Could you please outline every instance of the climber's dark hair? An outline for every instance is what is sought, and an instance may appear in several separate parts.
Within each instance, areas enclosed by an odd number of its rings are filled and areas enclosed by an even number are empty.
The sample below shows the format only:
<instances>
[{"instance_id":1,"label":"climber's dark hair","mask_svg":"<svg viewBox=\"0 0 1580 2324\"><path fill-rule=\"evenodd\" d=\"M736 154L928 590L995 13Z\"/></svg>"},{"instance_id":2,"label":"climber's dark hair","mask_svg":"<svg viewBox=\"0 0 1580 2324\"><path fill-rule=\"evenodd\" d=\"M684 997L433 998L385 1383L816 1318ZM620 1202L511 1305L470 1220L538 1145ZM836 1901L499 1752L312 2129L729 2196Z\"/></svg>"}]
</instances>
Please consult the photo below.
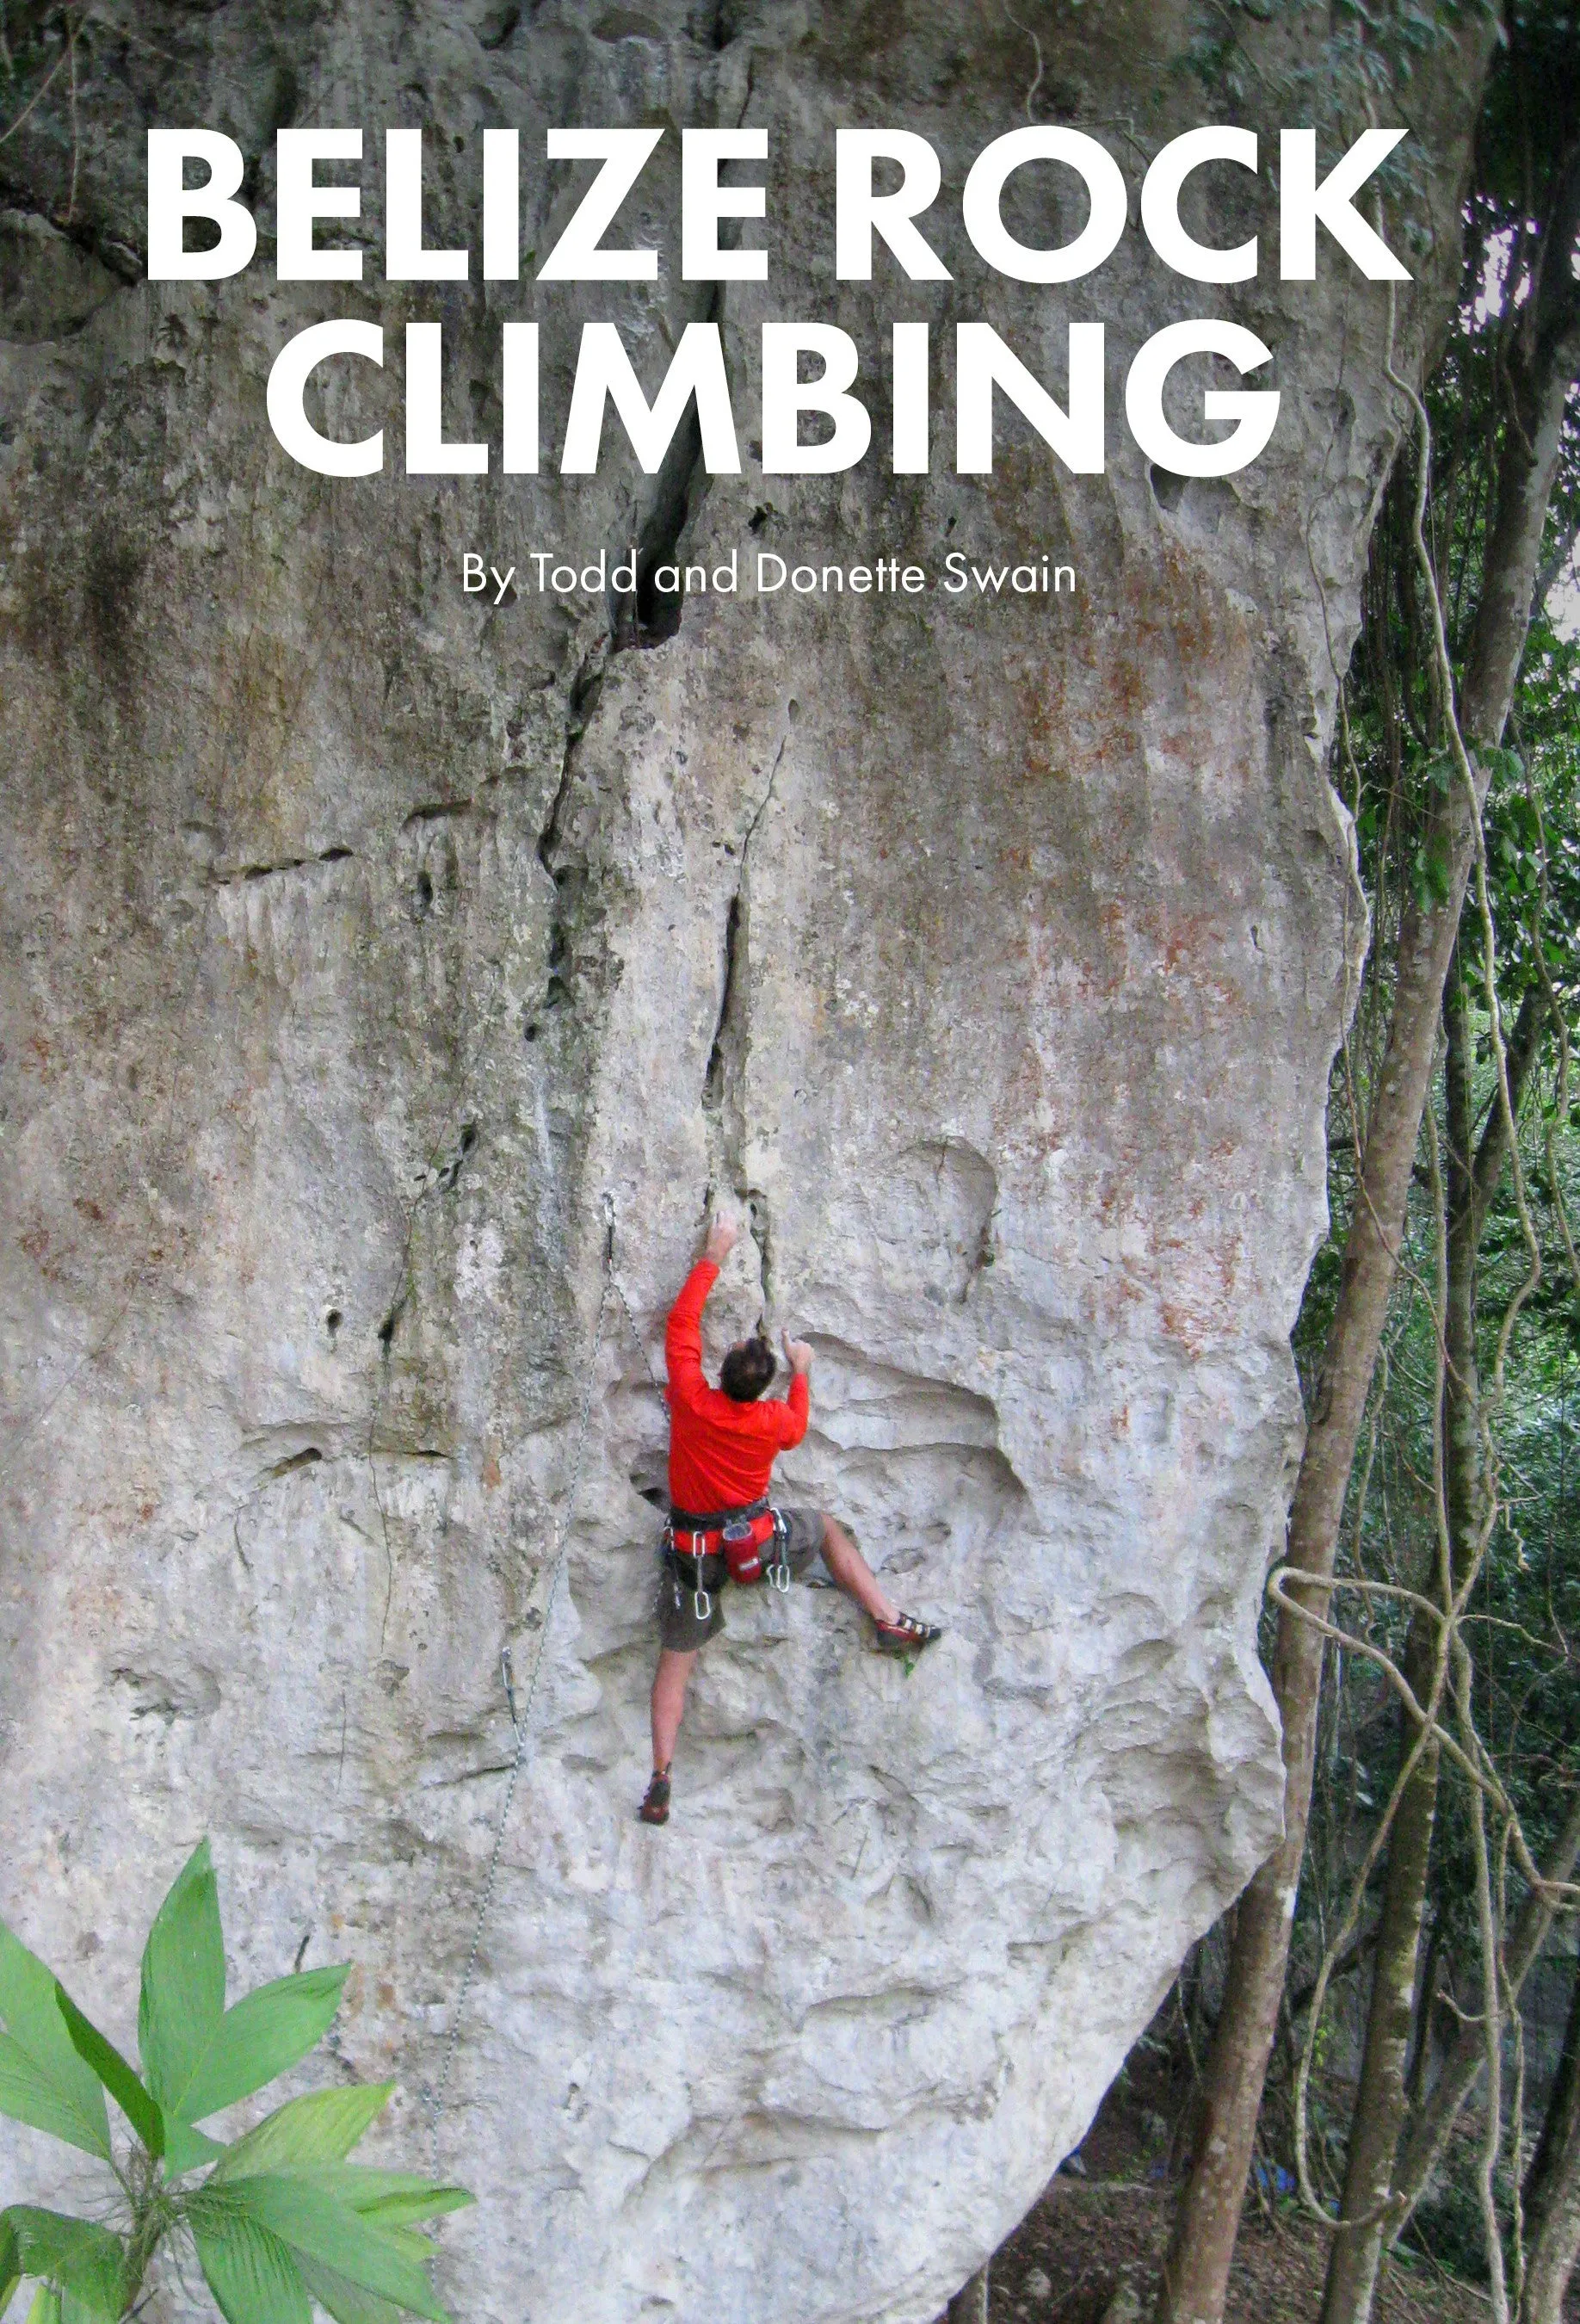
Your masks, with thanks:
<instances>
[{"instance_id":1,"label":"climber's dark hair","mask_svg":"<svg viewBox=\"0 0 1580 2324\"><path fill-rule=\"evenodd\" d=\"M760 1330L755 1336L730 1349L724 1357L721 1372L721 1386L723 1392L736 1401L747 1404L758 1398L773 1380L777 1363L771 1343Z\"/></svg>"}]
</instances>

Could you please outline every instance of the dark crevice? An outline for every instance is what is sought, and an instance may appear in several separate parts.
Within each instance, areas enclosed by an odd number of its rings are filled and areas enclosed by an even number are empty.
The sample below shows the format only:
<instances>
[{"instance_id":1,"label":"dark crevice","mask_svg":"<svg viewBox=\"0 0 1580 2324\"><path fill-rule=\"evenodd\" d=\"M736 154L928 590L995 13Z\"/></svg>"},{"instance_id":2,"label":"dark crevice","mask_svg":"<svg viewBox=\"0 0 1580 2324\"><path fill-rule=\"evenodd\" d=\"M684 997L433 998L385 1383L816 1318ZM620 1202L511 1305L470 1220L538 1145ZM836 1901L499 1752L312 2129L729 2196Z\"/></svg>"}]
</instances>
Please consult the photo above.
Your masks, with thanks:
<instances>
[{"instance_id":1,"label":"dark crevice","mask_svg":"<svg viewBox=\"0 0 1580 2324\"><path fill-rule=\"evenodd\" d=\"M654 647L674 637L680 628L684 598L682 590L658 590L654 578L659 568L675 562L678 542L706 486L700 421L694 395L688 404L654 480L649 503L636 540L636 592L611 598L611 650ZM722 285L712 285L696 319L717 325L723 318Z\"/></svg>"},{"instance_id":2,"label":"dark crevice","mask_svg":"<svg viewBox=\"0 0 1580 2324\"><path fill-rule=\"evenodd\" d=\"M473 801L468 798L422 804L412 810L405 819L405 828L439 819L465 816L471 811Z\"/></svg>"},{"instance_id":3,"label":"dark crevice","mask_svg":"<svg viewBox=\"0 0 1580 2324\"><path fill-rule=\"evenodd\" d=\"M453 1191L456 1185L462 1168L478 1144L478 1131L475 1122L466 1121L460 1127L455 1148L436 1172L425 1191L428 1194Z\"/></svg>"},{"instance_id":4,"label":"dark crevice","mask_svg":"<svg viewBox=\"0 0 1580 2324\"><path fill-rule=\"evenodd\" d=\"M574 749L574 740L568 741L558 781L547 818L539 835L537 850L539 862L552 880L555 871L555 857L559 837L561 820L572 781Z\"/></svg>"},{"instance_id":5,"label":"dark crevice","mask_svg":"<svg viewBox=\"0 0 1580 2324\"><path fill-rule=\"evenodd\" d=\"M767 1194L760 1188L746 1185L737 1189L738 1194L745 1201L749 1230L759 1253L759 1276L765 1304L771 1307L773 1300L773 1268L770 1206Z\"/></svg>"},{"instance_id":6,"label":"dark crevice","mask_svg":"<svg viewBox=\"0 0 1580 2324\"><path fill-rule=\"evenodd\" d=\"M741 872L744 880L750 844L771 802L779 767L783 758L788 735L782 737L776 753L763 797L753 814L743 840L741 849ZM793 698L787 703L787 721L793 724L798 715L799 704Z\"/></svg>"},{"instance_id":7,"label":"dark crevice","mask_svg":"<svg viewBox=\"0 0 1580 2324\"><path fill-rule=\"evenodd\" d=\"M489 52L500 50L509 42L520 23L522 9L519 5L501 5L497 2L486 10L482 23L477 28L476 35L480 47Z\"/></svg>"},{"instance_id":8,"label":"dark crevice","mask_svg":"<svg viewBox=\"0 0 1580 2324\"><path fill-rule=\"evenodd\" d=\"M212 874L212 884L218 886L251 883L309 867L315 863L333 864L354 859L354 850L335 844L314 856L303 855L271 862L257 862Z\"/></svg>"},{"instance_id":9,"label":"dark crevice","mask_svg":"<svg viewBox=\"0 0 1580 2324\"><path fill-rule=\"evenodd\" d=\"M553 882L556 899L548 935L546 985L537 1007L525 1019L523 1030L525 1041L536 1042L543 1029L542 1016L571 1001L571 927L585 881L585 870L578 860L562 861L563 826L573 786L578 746L601 696L611 641L602 636L583 659L572 683L567 702L566 737L558 783L536 848L539 862Z\"/></svg>"},{"instance_id":10,"label":"dark crevice","mask_svg":"<svg viewBox=\"0 0 1580 2324\"><path fill-rule=\"evenodd\" d=\"M1184 496L1189 481L1187 477L1153 464L1149 466L1148 475L1154 498L1159 507L1166 512L1171 512L1178 509Z\"/></svg>"},{"instance_id":11,"label":"dark crevice","mask_svg":"<svg viewBox=\"0 0 1580 2324\"><path fill-rule=\"evenodd\" d=\"M741 919L741 901L739 891L730 898L725 929L723 980L720 1008L704 1079L703 1102L705 1110L717 1115L723 1104L726 1063L725 1052L727 1034L734 1029L731 1023L736 1000L737 955Z\"/></svg>"},{"instance_id":12,"label":"dark crevice","mask_svg":"<svg viewBox=\"0 0 1580 2324\"><path fill-rule=\"evenodd\" d=\"M324 1457L322 1451L315 1445L308 1445L298 1452L272 1464L268 1473L272 1479L279 1479L295 1471L321 1462Z\"/></svg>"},{"instance_id":13,"label":"dark crevice","mask_svg":"<svg viewBox=\"0 0 1580 2324\"><path fill-rule=\"evenodd\" d=\"M540 833L537 852L540 862L552 878L557 878L556 867L563 816L572 785L576 746L595 712L602 691L609 642L601 639L583 659L572 683L567 703L566 741L559 779L546 823Z\"/></svg>"},{"instance_id":14,"label":"dark crevice","mask_svg":"<svg viewBox=\"0 0 1580 2324\"><path fill-rule=\"evenodd\" d=\"M710 1125L710 1148L718 1181L728 1185L745 1211L748 1227L759 1255L759 1278L766 1305L773 1305L774 1271L770 1208L767 1193L750 1181L746 1166L746 1076L750 1041L751 858L754 841L772 803L779 770L800 706L793 699L786 703L785 725L762 795L754 807L740 842L736 884L729 902L724 930L722 986L719 1011L704 1078L702 1104Z\"/></svg>"}]
</instances>

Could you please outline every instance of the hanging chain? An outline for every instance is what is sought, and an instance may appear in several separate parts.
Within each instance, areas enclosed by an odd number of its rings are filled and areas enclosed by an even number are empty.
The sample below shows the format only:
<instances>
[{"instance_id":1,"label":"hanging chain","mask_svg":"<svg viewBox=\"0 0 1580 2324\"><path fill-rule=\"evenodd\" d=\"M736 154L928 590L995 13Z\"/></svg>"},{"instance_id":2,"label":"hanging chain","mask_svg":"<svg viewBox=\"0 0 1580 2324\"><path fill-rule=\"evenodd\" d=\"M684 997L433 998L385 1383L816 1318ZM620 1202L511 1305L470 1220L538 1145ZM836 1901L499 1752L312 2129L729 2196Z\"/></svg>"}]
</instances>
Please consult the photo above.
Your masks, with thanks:
<instances>
[{"instance_id":1,"label":"hanging chain","mask_svg":"<svg viewBox=\"0 0 1580 2324\"><path fill-rule=\"evenodd\" d=\"M655 1370L626 1295L618 1277L613 1271L611 1262L610 1278L625 1315L633 1342L641 1357L651 1385L663 1397L666 1397L666 1387Z\"/></svg>"},{"instance_id":2,"label":"hanging chain","mask_svg":"<svg viewBox=\"0 0 1580 2324\"><path fill-rule=\"evenodd\" d=\"M518 1711L514 1671L508 1646L501 1656L501 1677L516 1742L466 1959L447 2034L436 2085L428 2093L431 2172L437 2177L439 2129L464 2011L496 1889L504 1838L529 1742L533 1705L546 1654L553 1608L567 1558L570 1531L579 1495L592 1401L610 1294L612 1286L655 1389L664 1392L614 1268L615 1216L612 1198L605 1194L602 1207L606 1231L599 1304L580 1413L570 1481L534 1660L522 1704Z\"/></svg>"}]
</instances>

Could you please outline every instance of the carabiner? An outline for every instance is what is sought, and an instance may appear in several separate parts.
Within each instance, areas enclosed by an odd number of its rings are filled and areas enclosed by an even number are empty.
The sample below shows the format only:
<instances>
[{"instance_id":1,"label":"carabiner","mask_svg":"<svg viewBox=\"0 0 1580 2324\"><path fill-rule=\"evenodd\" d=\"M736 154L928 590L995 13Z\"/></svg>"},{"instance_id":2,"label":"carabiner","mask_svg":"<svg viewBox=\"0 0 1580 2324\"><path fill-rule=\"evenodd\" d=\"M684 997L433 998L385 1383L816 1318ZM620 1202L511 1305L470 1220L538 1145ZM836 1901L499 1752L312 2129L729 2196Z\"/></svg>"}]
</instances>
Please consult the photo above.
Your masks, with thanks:
<instances>
[{"instance_id":1,"label":"carabiner","mask_svg":"<svg viewBox=\"0 0 1580 2324\"><path fill-rule=\"evenodd\" d=\"M699 1588L693 1592L694 1616L698 1622L706 1622L711 1618L712 1601L710 1593L704 1589Z\"/></svg>"}]
</instances>

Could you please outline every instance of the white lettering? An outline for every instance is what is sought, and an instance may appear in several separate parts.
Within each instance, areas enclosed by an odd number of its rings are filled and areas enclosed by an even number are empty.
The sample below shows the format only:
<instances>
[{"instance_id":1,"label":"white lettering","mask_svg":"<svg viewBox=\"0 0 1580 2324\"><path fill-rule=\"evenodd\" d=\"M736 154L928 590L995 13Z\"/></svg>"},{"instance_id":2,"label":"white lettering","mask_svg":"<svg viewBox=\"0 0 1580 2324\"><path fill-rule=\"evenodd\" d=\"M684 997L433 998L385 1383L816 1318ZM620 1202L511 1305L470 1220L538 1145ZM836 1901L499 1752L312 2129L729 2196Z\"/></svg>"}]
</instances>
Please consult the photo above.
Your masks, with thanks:
<instances>
[{"instance_id":1,"label":"white lettering","mask_svg":"<svg viewBox=\"0 0 1580 2324\"><path fill-rule=\"evenodd\" d=\"M682 276L684 281L766 280L767 272L767 251L719 248L718 227L723 218L760 219L766 216L766 189L761 186L720 186L719 168L726 158L766 160L769 147L767 129L687 129L682 132Z\"/></svg>"},{"instance_id":2,"label":"white lettering","mask_svg":"<svg viewBox=\"0 0 1580 2324\"><path fill-rule=\"evenodd\" d=\"M893 469L896 474L927 475L930 466L929 384L930 354L928 325L917 322L903 322L893 325L892 391L893 438Z\"/></svg>"},{"instance_id":3,"label":"white lettering","mask_svg":"<svg viewBox=\"0 0 1580 2324\"><path fill-rule=\"evenodd\" d=\"M1372 281L1410 281L1410 276L1386 244L1353 207L1353 196L1407 134L1406 130L1367 129L1318 186L1317 180L1316 131L1310 129L1284 130L1281 135L1281 272L1283 280L1314 281L1316 269L1316 226L1320 221L1363 273Z\"/></svg>"},{"instance_id":4,"label":"white lettering","mask_svg":"<svg viewBox=\"0 0 1580 2324\"><path fill-rule=\"evenodd\" d=\"M467 279L470 255L465 249L427 250L423 244L422 191L422 131L418 129L392 129L386 132L386 278L392 281L445 281Z\"/></svg>"},{"instance_id":5,"label":"white lettering","mask_svg":"<svg viewBox=\"0 0 1580 2324\"><path fill-rule=\"evenodd\" d=\"M657 280L657 249L613 251L600 248L601 241L663 135L663 129L551 129L547 131L547 150L549 160L602 159L603 163L538 272L541 281Z\"/></svg>"},{"instance_id":6,"label":"white lettering","mask_svg":"<svg viewBox=\"0 0 1580 2324\"><path fill-rule=\"evenodd\" d=\"M537 475L539 453L538 326L535 323L505 322L501 333L502 468L505 475Z\"/></svg>"},{"instance_id":7,"label":"white lettering","mask_svg":"<svg viewBox=\"0 0 1580 2324\"><path fill-rule=\"evenodd\" d=\"M356 129L281 129L276 139L277 210L277 276L280 281L362 280L363 254L359 250L317 250L314 243L314 222L320 217L355 218L361 216L361 187L317 187L313 179L314 163L319 160L362 161L363 133Z\"/></svg>"},{"instance_id":8,"label":"white lettering","mask_svg":"<svg viewBox=\"0 0 1580 2324\"><path fill-rule=\"evenodd\" d=\"M925 138L910 131L841 129L836 132L836 276L843 281L872 280L872 235L876 230L912 281L951 280L950 272L911 221L936 200L941 182L941 166L935 151ZM880 196L873 189L873 164L879 158L898 162L903 172L899 189Z\"/></svg>"},{"instance_id":9,"label":"white lettering","mask_svg":"<svg viewBox=\"0 0 1580 2324\"><path fill-rule=\"evenodd\" d=\"M645 474L658 469L687 403L695 397L705 466L709 474L739 474L739 463L719 326L695 322L686 325L654 405L648 406L616 327L604 322L584 325L560 467L564 474L595 474L600 454L605 402L611 400Z\"/></svg>"},{"instance_id":10,"label":"white lettering","mask_svg":"<svg viewBox=\"0 0 1580 2324\"><path fill-rule=\"evenodd\" d=\"M1229 322L1208 318L1175 324L1160 330L1144 344L1131 366L1125 390L1126 414L1133 436L1148 458L1167 471L1187 476L1222 476L1240 471L1265 447L1276 422L1281 399L1276 391L1242 392L1207 390L1202 399L1207 420L1234 420L1236 423L1228 437L1203 445L1179 437L1163 414L1162 396L1169 374L1177 363L1196 353L1223 355L1244 374L1270 360L1270 350L1249 330Z\"/></svg>"},{"instance_id":11,"label":"white lettering","mask_svg":"<svg viewBox=\"0 0 1580 2324\"><path fill-rule=\"evenodd\" d=\"M303 407L307 380L320 363L337 354L354 354L381 366L383 360L383 331L367 321L342 320L313 325L295 336L281 350L271 367L266 392L266 410L273 433L286 452L301 466L321 475L346 477L381 473L383 464L381 429L356 443L344 443L324 437L308 423Z\"/></svg>"},{"instance_id":12,"label":"white lettering","mask_svg":"<svg viewBox=\"0 0 1580 2324\"><path fill-rule=\"evenodd\" d=\"M1257 272L1258 253L1255 236L1227 251L1202 244L1186 233L1179 219L1178 202L1185 178L1206 162L1217 160L1233 161L1255 171L1259 163L1256 134L1247 130L1225 126L1207 126L1180 135L1162 147L1146 171L1142 191L1141 213L1144 230L1153 249L1173 271L1192 281L1226 282L1253 279Z\"/></svg>"},{"instance_id":13,"label":"white lettering","mask_svg":"<svg viewBox=\"0 0 1580 2324\"><path fill-rule=\"evenodd\" d=\"M519 133L516 129L491 128L482 131L482 274L484 281L516 281L519 273Z\"/></svg>"},{"instance_id":14,"label":"white lettering","mask_svg":"<svg viewBox=\"0 0 1580 2324\"><path fill-rule=\"evenodd\" d=\"M961 474L990 474L993 466L994 389L999 386L1073 474L1101 474L1104 466L1104 325L1079 322L1069 327L1069 412L1063 411L989 325L969 323L957 326L957 471Z\"/></svg>"},{"instance_id":15,"label":"white lettering","mask_svg":"<svg viewBox=\"0 0 1580 2324\"><path fill-rule=\"evenodd\" d=\"M148 278L152 281L213 281L232 276L248 266L256 248L257 225L246 207L232 198L242 184L245 164L239 144L215 130L150 130L147 134L147 202ZM188 217L204 217L218 225L221 237L214 249L188 253L184 247L184 224ZM187 191L183 185L184 164L188 158L207 163L210 174L205 186Z\"/></svg>"},{"instance_id":16,"label":"white lettering","mask_svg":"<svg viewBox=\"0 0 1580 2324\"><path fill-rule=\"evenodd\" d=\"M445 442L443 436L443 374L442 326L436 323L409 323L406 327L406 473L409 475L483 474L488 471L490 453L486 442Z\"/></svg>"},{"instance_id":17,"label":"white lettering","mask_svg":"<svg viewBox=\"0 0 1580 2324\"><path fill-rule=\"evenodd\" d=\"M996 138L978 156L967 177L961 210L969 236L980 255L997 271L1013 280L1048 284L1076 280L1097 268L1111 254L1124 233L1127 218L1127 198L1123 175L1110 154L1097 141L1079 131L1050 125L1023 128ZM1061 161L1076 170L1086 182L1091 206L1087 224L1072 244L1050 251L1034 250L1011 237L1002 222L1000 205L1004 185L1014 170L1039 158Z\"/></svg>"},{"instance_id":18,"label":"white lettering","mask_svg":"<svg viewBox=\"0 0 1580 2324\"><path fill-rule=\"evenodd\" d=\"M859 359L854 340L846 332L830 325L766 323L762 327L762 465L765 474L826 474L851 467L863 456L870 443L871 421L865 406L846 392L857 375ZM805 410L828 414L835 422L832 436L824 443L808 447L798 442L798 418ZM798 382L798 358L803 351L822 359L821 376L810 383Z\"/></svg>"}]
</instances>

